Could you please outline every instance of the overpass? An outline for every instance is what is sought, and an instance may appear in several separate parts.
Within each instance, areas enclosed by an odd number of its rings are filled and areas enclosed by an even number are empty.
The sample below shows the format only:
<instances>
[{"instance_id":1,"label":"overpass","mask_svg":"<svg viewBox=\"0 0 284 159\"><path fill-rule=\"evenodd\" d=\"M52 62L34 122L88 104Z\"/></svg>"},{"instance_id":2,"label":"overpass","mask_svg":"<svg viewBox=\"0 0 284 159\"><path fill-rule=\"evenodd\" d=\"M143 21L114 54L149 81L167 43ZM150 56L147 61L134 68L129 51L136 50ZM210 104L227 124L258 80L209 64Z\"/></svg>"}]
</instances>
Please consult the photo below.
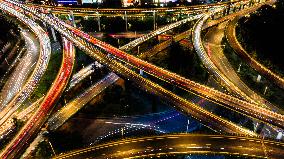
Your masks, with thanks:
<instances>
[{"instance_id":1,"label":"overpass","mask_svg":"<svg viewBox=\"0 0 284 159\"><path fill-rule=\"evenodd\" d=\"M259 158L282 158L284 154L284 143L272 141L258 138L254 138L234 136L215 135L193 134L174 134L172 135L167 135L146 137L136 138L122 139L118 141L103 144L89 147L64 153L54 157L54 159L77 159L94 158L98 159L107 158L138 158L167 156L184 155L218 155Z\"/></svg>"},{"instance_id":2,"label":"overpass","mask_svg":"<svg viewBox=\"0 0 284 159\"><path fill-rule=\"evenodd\" d=\"M173 76L174 80L170 80L172 84L176 80L180 80L181 77L173 73L171 73L146 62L136 58L121 51L115 48L88 35L77 29L75 29L59 20L55 18L51 20L49 16L44 20L52 25L59 31L64 34L71 39L74 39L75 35L66 35L71 33L66 30L65 32L66 28L59 28L62 27L68 27L73 34L75 32L85 39L100 47L104 50L106 50L110 53L125 58L129 61L131 60L136 62L136 64L143 65L148 68L152 69L153 68L161 72L158 76L162 76L165 80L166 75ZM245 114L251 114L263 121L275 124L275 125L279 126L283 125L280 123L283 122L282 115L272 112L268 110L264 109L259 110L259 106L255 106L250 103L245 102L240 100L232 100L227 104L232 104L232 101L236 101L238 106L233 106L234 110L239 111L243 107L250 108L251 111L253 108L253 112L244 110ZM86 47L90 47L95 50L96 50L96 54L90 50L86 51L102 63L114 63L114 61L110 61L107 59L104 59L101 57L106 56L102 54L98 55L99 54L96 48L83 41L84 47L81 46L81 48L86 50ZM122 70L121 66L119 67L117 66L110 69L117 70L121 74ZM126 68L126 72L122 75L124 76L128 75L128 79L131 71ZM227 100L232 98L230 95L227 99L225 94L223 92L222 98ZM167 92L168 95L173 93L171 93L160 87L159 86L160 91ZM135 75L136 79L133 80L137 82L137 78L143 80L147 80L142 78ZM153 82L148 81L151 86L157 87L157 85L152 83ZM182 99L178 98L174 96L180 103ZM207 111L205 114L210 115L208 116L214 115L208 112ZM199 108L194 110L202 111L206 111ZM212 92L202 90L206 93L212 93ZM185 110L188 112L188 108L184 108L181 110ZM262 115L269 117L269 119L264 118ZM139 84L145 87L143 82ZM257 110L259 111L256 114L255 111ZM107 60L110 62L106 62L105 60ZM152 73L158 73L153 71ZM193 82L185 79L190 82L193 83ZM58 24L63 24L59 26ZM217 118L214 117L216 121ZM105 61L100 61L100 60L104 60ZM199 91L199 93L203 91ZM208 121L207 119L204 121ZM272 120L273 122L269 122ZM114 64L117 65L118 63ZM221 94L216 94L219 95Z\"/></svg>"},{"instance_id":3,"label":"overpass","mask_svg":"<svg viewBox=\"0 0 284 159\"><path fill-rule=\"evenodd\" d=\"M62 125L77 112L86 104L91 100L98 95L112 84L118 80L119 78L116 74L112 73L110 73L105 77L89 88L83 93L81 94L63 107L50 117L47 123L48 127L47 126L48 130L54 131Z\"/></svg>"},{"instance_id":4,"label":"overpass","mask_svg":"<svg viewBox=\"0 0 284 159\"><path fill-rule=\"evenodd\" d=\"M80 36L75 35L67 29L61 26L57 25L62 23L55 23L58 22L50 17L48 17L41 14L37 17L39 17L57 29L60 33L64 35L73 42L92 56L98 59L98 61L107 65L113 70L117 73L119 73L126 77L131 79L135 81L142 87L149 91L173 102L173 104L178 105L179 109L192 115L199 120L213 128L218 130L227 132L232 133L237 133L246 135L257 136L251 132L239 127L236 125L218 117L203 109L177 96L157 85L146 79L141 78L141 77L121 64L113 60L106 55L102 54L99 50L88 43ZM89 38L95 45L100 47L102 50L106 50L110 53L122 53L112 47L94 39L88 36L84 38ZM217 121L215 123L211 121ZM164 74L161 75L163 78ZM84 36L87 34L83 34ZM222 126L219 125L222 124Z\"/></svg>"},{"instance_id":5,"label":"overpass","mask_svg":"<svg viewBox=\"0 0 284 159\"><path fill-rule=\"evenodd\" d=\"M153 56L159 52L165 49L173 43L171 42L177 42L190 36L192 35L190 35L191 33L191 29L190 29L186 31L174 36L167 40L163 42L156 45L150 49L137 55L138 57L142 59L146 59Z\"/></svg>"},{"instance_id":6,"label":"overpass","mask_svg":"<svg viewBox=\"0 0 284 159\"><path fill-rule=\"evenodd\" d=\"M179 21L165 26L158 29L154 31L144 35L138 38L123 46L119 48L121 50L128 51L135 47L152 38L160 34L177 27L190 21L192 21L200 18L201 16L201 14L198 14L185 19Z\"/></svg>"},{"instance_id":7,"label":"overpass","mask_svg":"<svg viewBox=\"0 0 284 159\"><path fill-rule=\"evenodd\" d=\"M113 60L106 55L102 53L97 49L93 46L87 43L79 37L72 34L72 32L65 28L66 24L59 21L55 18L51 18L43 14L36 14L46 22L50 24L58 30L62 34L67 37L74 42L77 46L83 50L88 54L94 58L100 63L107 65L110 69L128 79L135 81L141 88L145 89L151 93L159 96L166 100L170 103L176 106L173 106L178 109L187 114L191 115L196 119L216 131L221 132L234 133L253 136L257 136L256 134L244 128L239 127L239 126L221 118L194 104L178 96L156 84L142 77L131 70L124 65ZM29 8L13 2L13 3L18 5L25 9L29 10ZM32 9L31 12L36 13Z\"/></svg>"},{"instance_id":8,"label":"overpass","mask_svg":"<svg viewBox=\"0 0 284 159\"><path fill-rule=\"evenodd\" d=\"M242 1L232 2L225 2L212 4L200 5L188 6L180 7L176 7L166 8L168 7L160 8L123 8L119 9L111 8L112 9L105 8L78 8L74 7L54 6L45 5L25 4L30 7L37 8L42 9L40 8L49 9L52 13L59 14L63 14L68 12L69 15L70 11L72 11L75 15L80 13L83 14L91 14L91 15L98 12L98 13L107 14L125 14L125 12L128 14L139 14L147 12L157 12L161 13L166 12L171 12L192 11L205 10L215 6L224 6L228 5L232 3L239 3L246 0L240 0Z\"/></svg>"}]
</instances>

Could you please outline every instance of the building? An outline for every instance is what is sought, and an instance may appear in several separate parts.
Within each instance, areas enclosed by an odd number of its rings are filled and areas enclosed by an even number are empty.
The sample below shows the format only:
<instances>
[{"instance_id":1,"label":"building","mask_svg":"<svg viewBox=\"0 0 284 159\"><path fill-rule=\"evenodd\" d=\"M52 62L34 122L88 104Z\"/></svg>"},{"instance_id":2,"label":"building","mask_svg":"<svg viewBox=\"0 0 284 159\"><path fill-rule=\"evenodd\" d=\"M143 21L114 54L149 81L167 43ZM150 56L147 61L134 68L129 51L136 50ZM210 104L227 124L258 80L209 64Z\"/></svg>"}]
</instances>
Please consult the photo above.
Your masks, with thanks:
<instances>
[{"instance_id":1,"label":"building","mask_svg":"<svg viewBox=\"0 0 284 159\"><path fill-rule=\"evenodd\" d=\"M131 6L137 4L135 3L139 4L139 1L133 0L122 0L122 6L125 7Z\"/></svg>"},{"instance_id":2,"label":"building","mask_svg":"<svg viewBox=\"0 0 284 159\"><path fill-rule=\"evenodd\" d=\"M82 4L102 4L103 1L101 0L82 0Z\"/></svg>"},{"instance_id":3,"label":"building","mask_svg":"<svg viewBox=\"0 0 284 159\"><path fill-rule=\"evenodd\" d=\"M77 0L55 0L56 3L60 5L78 5L79 4Z\"/></svg>"}]
</instances>

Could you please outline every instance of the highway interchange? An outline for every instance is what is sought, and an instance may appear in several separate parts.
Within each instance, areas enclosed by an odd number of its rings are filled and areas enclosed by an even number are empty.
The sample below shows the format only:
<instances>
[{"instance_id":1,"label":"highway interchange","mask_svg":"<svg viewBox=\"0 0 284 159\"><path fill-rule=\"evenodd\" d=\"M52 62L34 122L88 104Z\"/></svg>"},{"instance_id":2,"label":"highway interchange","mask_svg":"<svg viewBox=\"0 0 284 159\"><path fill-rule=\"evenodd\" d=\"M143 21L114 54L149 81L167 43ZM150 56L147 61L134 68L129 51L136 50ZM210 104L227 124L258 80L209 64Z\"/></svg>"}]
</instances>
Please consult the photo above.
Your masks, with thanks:
<instances>
[{"instance_id":1,"label":"highway interchange","mask_svg":"<svg viewBox=\"0 0 284 159\"><path fill-rule=\"evenodd\" d=\"M199 6L202 11L182 20L165 26L142 36L120 48L116 48L91 36L79 29L66 23L53 15L46 12L42 9L53 10L43 5L39 10L34 7L9 0L0 1L0 9L16 17L36 34L39 41L39 56L33 72L21 89L15 96L5 107L0 113L0 136L5 137L5 132L12 129L11 119L19 107L31 94L37 86L40 79L46 70L50 57L51 48L48 34L34 20L43 22L52 27L62 35L63 51L63 59L57 76L46 95L36 102L31 108L34 112L27 110L29 118L24 126L4 149L1 153L1 158L17 158L34 138L46 121L48 130L53 131L59 127L90 100L120 78L133 81L142 89L166 100L174 107L181 112L191 116L217 133L235 135L230 137L221 135L215 137L203 135L181 135L165 137L149 137L149 143L145 145L153 146L152 140L158 140L167 138L166 143L176 143L177 147L165 149L163 142L158 142L162 148L154 147L153 151L149 150L142 153L145 147L144 143L136 144L145 139L133 139L108 146L104 145L92 148L83 149L58 156L58 158L71 158L78 155L82 158L104 155L113 155L117 158L124 156L130 158L139 156L146 157L174 154L192 154L196 153L207 154L225 154L241 156L280 158L283 152L283 144L261 139L260 135L228 120L218 116L194 103L179 96L137 73L140 69L159 79L193 93L197 94L203 98L214 102L276 128L278 130L284 129L284 118L282 110L263 99L243 85L237 85L243 83L230 68L228 72L224 71L229 67L229 63L219 66L220 62L211 61L211 54L215 52L211 48L212 41L208 45L206 50L201 39L201 32L207 20L214 15L224 13L228 8L228 4L205 7ZM214 75L233 94L228 94L198 83L150 63L126 52L160 34L193 20L197 20L193 28L180 35L180 39L187 38L186 34L192 32L193 46L209 73ZM94 66L106 66L113 72L81 94L48 119L56 102L64 91L69 89L94 72ZM84 51L88 55L96 59L97 63L93 63L74 75L68 88L68 82L71 77L75 56L75 49L73 45ZM233 2L231 7L236 6L243 9L233 16L251 13L264 4L274 4L274 0L251 5L249 1ZM202 146L198 145L187 149L187 144L197 145L194 141L200 142L208 139L209 144L222 143L224 147ZM122 150L107 148L124 144L133 143L131 150L124 150L127 146L121 146ZM238 141L241 145L252 146L253 150L235 145L230 142L230 138ZM253 145L247 144L249 140L258 141ZM213 25L228 25L220 21ZM282 81L278 76L274 75L276 80ZM182 141L178 138L191 138ZM219 141L209 141L213 138ZM185 145L178 148L181 143ZM107 12L105 9L99 12ZM146 10L138 10L139 13ZM102 146L105 150L99 150ZM223 137L227 139L220 141ZM232 71L233 76L229 75Z\"/></svg>"}]
</instances>

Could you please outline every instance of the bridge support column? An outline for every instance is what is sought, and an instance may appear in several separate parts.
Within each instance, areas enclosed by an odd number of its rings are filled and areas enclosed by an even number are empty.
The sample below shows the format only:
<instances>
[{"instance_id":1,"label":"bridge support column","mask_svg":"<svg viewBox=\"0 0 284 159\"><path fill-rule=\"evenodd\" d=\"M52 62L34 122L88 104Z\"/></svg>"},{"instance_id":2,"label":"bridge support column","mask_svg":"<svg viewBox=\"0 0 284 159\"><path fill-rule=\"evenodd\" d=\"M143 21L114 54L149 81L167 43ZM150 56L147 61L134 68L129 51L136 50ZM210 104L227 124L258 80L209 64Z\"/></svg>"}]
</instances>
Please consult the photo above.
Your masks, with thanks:
<instances>
[{"instance_id":1,"label":"bridge support column","mask_svg":"<svg viewBox=\"0 0 284 159\"><path fill-rule=\"evenodd\" d=\"M261 79L261 75L258 75L257 78L256 82L257 80L257 83L259 83Z\"/></svg>"},{"instance_id":2,"label":"bridge support column","mask_svg":"<svg viewBox=\"0 0 284 159\"><path fill-rule=\"evenodd\" d=\"M241 67L242 63L240 63L237 71L239 73L241 71Z\"/></svg>"},{"instance_id":3,"label":"bridge support column","mask_svg":"<svg viewBox=\"0 0 284 159\"><path fill-rule=\"evenodd\" d=\"M127 16L127 12L125 10L125 23L126 33L128 30L128 23Z\"/></svg>"},{"instance_id":4,"label":"bridge support column","mask_svg":"<svg viewBox=\"0 0 284 159\"><path fill-rule=\"evenodd\" d=\"M227 12L227 10L226 8L223 12L223 16L226 16Z\"/></svg>"},{"instance_id":5,"label":"bridge support column","mask_svg":"<svg viewBox=\"0 0 284 159\"><path fill-rule=\"evenodd\" d=\"M249 5L250 8L253 4L254 3L253 0L250 0Z\"/></svg>"},{"instance_id":6,"label":"bridge support column","mask_svg":"<svg viewBox=\"0 0 284 159\"><path fill-rule=\"evenodd\" d=\"M118 37L117 40L118 47L120 47L120 41Z\"/></svg>"},{"instance_id":7,"label":"bridge support column","mask_svg":"<svg viewBox=\"0 0 284 159\"><path fill-rule=\"evenodd\" d=\"M153 11L153 24L154 22L153 27L155 31L156 29L156 13L157 12Z\"/></svg>"},{"instance_id":8,"label":"bridge support column","mask_svg":"<svg viewBox=\"0 0 284 159\"><path fill-rule=\"evenodd\" d=\"M242 9L242 5L240 5L238 9L240 11Z\"/></svg>"},{"instance_id":9,"label":"bridge support column","mask_svg":"<svg viewBox=\"0 0 284 159\"><path fill-rule=\"evenodd\" d=\"M188 133L189 126L190 122L188 118L186 129L186 133Z\"/></svg>"},{"instance_id":10,"label":"bridge support column","mask_svg":"<svg viewBox=\"0 0 284 159\"><path fill-rule=\"evenodd\" d=\"M236 7L234 7L233 10L233 12L236 12Z\"/></svg>"},{"instance_id":11,"label":"bridge support column","mask_svg":"<svg viewBox=\"0 0 284 159\"><path fill-rule=\"evenodd\" d=\"M279 132L276 138L277 140L281 140L283 136L283 133L281 132Z\"/></svg>"},{"instance_id":12,"label":"bridge support column","mask_svg":"<svg viewBox=\"0 0 284 159\"><path fill-rule=\"evenodd\" d=\"M230 8L230 5L227 9L226 15L229 15L230 13L231 6Z\"/></svg>"},{"instance_id":13,"label":"bridge support column","mask_svg":"<svg viewBox=\"0 0 284 159\"><path fill-rule=\"evenodd\" d=\"M57 41L57 40L54 29L52 28L54 27L51 28L52 36L55 42Z\"/></svg>"},{"instance_id":14,"label":"bridge support column","mask_svg":"<svg viewBox=\"0 0 284 159\"><path fill-rule=\"evenodd\" d=\"M139 73L142 77L143 75L143 70L141 69L140 68Z\"/></svg>"},{"instance_id":15,"label":"bridge support column","mask_svg":"<svg viewBox=\"0 0 284 159\"><path fill-rule=\"evenodd\" d=\"M100 17L98 12L96 12L97 16L98 28L99 32L101 32L101 24Z\"/></svg>"},{"instance_id":16,"label":"bridge support column","mask_svg":"<svg viewBox=\"0 0 284 159\"><path fill-rule=\"evenodd\" d=\"M264 93L263 94L265 95L267 91L268 87L267 85L264 90Z\"/></svg>"},{"instance_id":17,"label":"bridge support column","mask_svg":"<svg viewBox=\"0 0 284 159\"><path fill-rule=\"evenodd\" d=\"M71 21L74 27L76 27L76 24L74 18L73 11L70 11L69 15L71 19Z\"/></svg>"}]
</instances>

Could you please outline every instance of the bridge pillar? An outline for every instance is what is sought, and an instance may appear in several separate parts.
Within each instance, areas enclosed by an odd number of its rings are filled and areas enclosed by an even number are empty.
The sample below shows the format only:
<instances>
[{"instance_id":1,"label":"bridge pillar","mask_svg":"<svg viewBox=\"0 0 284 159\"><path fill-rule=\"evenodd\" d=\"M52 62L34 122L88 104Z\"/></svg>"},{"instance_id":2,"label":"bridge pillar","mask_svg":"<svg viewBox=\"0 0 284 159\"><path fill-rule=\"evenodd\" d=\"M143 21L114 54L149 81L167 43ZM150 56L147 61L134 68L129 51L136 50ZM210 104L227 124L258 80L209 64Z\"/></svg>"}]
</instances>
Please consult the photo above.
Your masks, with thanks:
<instances>
[{"instance_id":1,"label":"bridge pillar","mask_svg":"<svg viewBox=\"0 0 284 159\"><path fill-rule=\"evenodd\" d=\"M154 22L153 27L155 31L156 29L156 13L157 12L153 11L153 24Z\"/></svg>"},{"instance_id":2,"label":"bridge pillar","mask_svg":"<svg viewBox=\"0 0 284 159\"><path fill-rule=\"evenodd\" d=\"M117 40L118 47L120 47L120 41L118 37Z\"/></svg>"},{"instance_id":3,"label":"bridge pillar","mask_svg":"<svg viewBox=\"0 0 284 159\"><path fill-rule=\"evenodd\" d=\"M256 82L257 80L257 83L259 83L261 79L261 75L258 75L257 78Z\"/></svg>"},{"instance_id":4,"label":"bridge pillar","mask_svg":"<svg viewBox=\"0 0 284 159\"><path fill-rule=\"evenodd\" d=\"M229 15L230 14L230 10L231 8L229 4L229 7L227 9L226 15Z\"/></svg>"},{"instance_id":5,"label":"bridge pillar","mask_svg":"<svg viewBox=\"0 0 284 159\"><path fill-rule=\"evenodd\" d=\"M241 71L241 67L242 63L240 63L237 71L239 73Z\"/></svg>"},{"instance_id":6,"label":"bridge pillar","mask_svg":"<svg viewBox=\"0 0 284 159\"><path fill-rule=\"evenodd\" d=\"M223 16L226 16L227 12L227 10L226 8L223 12Z\"/></svg>"},{"instance_id":7,"label":"bridge pillar","mask_svg":"<svg viewBox=\"0 0 284 159\"><path fill-rule=\"evenodd\" d=\"M233 12L236 12L236 7L233 7Z\"/></svg>"},{"instance_id":8,"label":"bridge pillar","mask_svg":"<svg viewBox=\"0 0 284 159\"><path fill-rule=\"evenodd\" d=\"M278 134L276 138L277 140L281 140L283 136L283 133L282 132L278 132Z\"/></svg>"},{"instance_id":9,"label":"bridge pillar","mask_svg":"<svg viewBox=\"0 0 284 159\"><path fill-rule=\"evenodd\" d=\"M125 23L126 33L128 30L128 22L127 15L127 11L125 11Z\"/></svg>"},{"instance_id":10,"label":"bridge pillar","mask_svg":"<svg viewBox=\"0 0 284 159\"><path fill-rule=\"evenodd\" d=\"M140 68L139 73L142 77L143 75L143 70L141 69Z\"/></svg>"},{"instance_id":11,"label":"bridge pillar","mask_svg":"<svg viewBox=\"0 0 284 159\"><path fill-rule=\"evenodd\" d=\"M74 18L73 11L70 11L69 15L71 19L71 21L74 27L76 27L76 24Z\"/></svg>"},{"instance_id":12,"label":"bridge pillar","mask_svg":"<svg viewBox=\"0 0 284 159\"><path fill-rule=\"evenodd\" d=\"M51 28L52 36L55 42L57 41L57 40L54 29L53 28L52 26Z\"/></svg>"},{"instance_id":13,"label":"bridge pillar","mask_svg":"<svg viewBox=\"0 0 284 159\"><path fill-rule=\"evenodd\" d=\"M188 133L189 126L190 122L188 118L186 129L186 133Z\"/></svg>"},{"instance_id":14,"label":"bridge pillar","mask_svg":"<svg viewBox=\"0 0 284 159\"><path fill-rule=\"evenodd\" d=\"M249 5L250 8L253 4L254 3L253 0L250 0Z\"/></svg>"},{"instance_id":15,"label":"bridge pillar","mask_svg":"<svg viewBox=\"0 0 284 159\"><path fill-rule=\"evenodd\" d=\"M263 94L265 95L267 91L268 87L267 85L264 90L264 93Z\"/></svg>"},{"instance_id":16,"label":"bridge pillar","mask_svg":"<svg viewBox=\"0 0 284 159\"><path fill-rule=\"evenodd\" d=\"M101 31L101 24L99 12L96 12L97 16L98 29L100 33Z\"/></svg>"}]
</instances>

